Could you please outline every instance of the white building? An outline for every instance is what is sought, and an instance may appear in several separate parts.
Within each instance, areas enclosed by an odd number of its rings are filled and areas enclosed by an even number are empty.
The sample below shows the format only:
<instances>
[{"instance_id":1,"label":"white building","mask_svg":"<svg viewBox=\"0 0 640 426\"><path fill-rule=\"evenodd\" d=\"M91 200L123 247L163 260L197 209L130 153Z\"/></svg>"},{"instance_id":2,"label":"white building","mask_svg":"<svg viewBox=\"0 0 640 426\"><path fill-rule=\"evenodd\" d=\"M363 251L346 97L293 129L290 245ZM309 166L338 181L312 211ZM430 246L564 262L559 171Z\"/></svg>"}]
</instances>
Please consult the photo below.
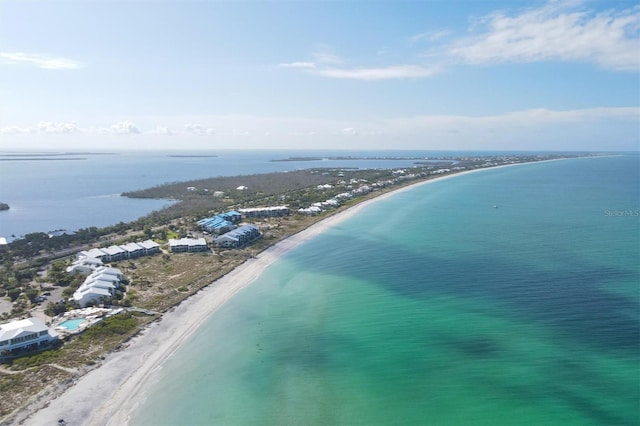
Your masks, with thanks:
<instances>
[{"instance_id":1,"label":"white building","mask_svg":"<svg viewBox=\"0 0 640 426\"><path fill-rule=\"evenodd\" d=\"M280 217L289 215L289 207L282 205L284 206L259 207L239 209L238 211L245 217Z\"/></svg>"},{"instance_id":2,"label":"white building","mask_svg":"<svg viewBox=\"0 0 640 426\"><path fill-rule=\"evenodd\" d=\"M139 257L144 255L144 249L140 244L133 242L132 242L125 245L118 246L127 253L124 254L126 258L134 258Z\"/></svg>"},{"instance_id":3,"label":"white building","mask_svg":"<svg viewBox=\"0 0 640 426\"><path fill-rule=\"evenodd\" d=\"M112 246L102 249L103 251L107 253L109 262L110 261L116 261L124 259L127 257L127 252L122 248L116 245L112 245Z\"/></svg>"},{"instance_id":4,"label":"white building","mask_svg":"<svg viewBox=\"0 0 640 426\"><path fill-rule=\"evenodd\" d=\"M94 271L90 276L96 277L101 276L105 276L113 277L113 280L122 281L124 277L122 271L119 269L106 266L101 266Z\"/></svg>"},{"instance_id":5,"label":"white building","mask_svg":"<svg viewBox=\"0 0 640 426\"><path fill-rule=\"evenodd\" d=\"M91 303L102 303L113 297L115 293L122 285L123 273L118 269L103 266L99 268L85 279L82 285L74 293L72 299L82 307L84 307Z\"/></svg>"},{"instance_id":6,"label":"white building","mask_svg":"<svg viewBox=\"0 0 640 426\"><path fill-rule=\"evenodd\" d=\"M95 287L81 287L74 293L73 298L81 307L85 307L91 303L98 303L103 302L108 299L112 297L112 295L110 291L106 289Z\"/></svg>"},{"instance_id":7,"label":"white building","mask_svg":"<svg viewBox=\"0 0 640 426\"><path fill-rule=\"evenodd\" d=\"M113 245L107 248L96 248L86 251L81 251L76 256L78 260L82 260L90 258L97 259L103 262L117 261L123 259L134 258L145 255L155 254L160 252L160 245L150 239L142 242L134 242L119 246Z\"/></svg>"},{"instance_id":8,"label":"white building","mask_svg":"<svg viewBox=\"0 0 640 426\"><path fill-rule=\"evenodd\" d=\"M138 244L143 248L144 252L145 255L149 255L157 253L161 252L160 251L160 245L157 243L151 240L147 240L136 244Z\"/></svg>"},{"instance_id":9,"label":"white building","mask_svg":"<svg viewBox=\"0 0 640 426\"><path fill-rule=\"evenodd\" d=\"M94 248L87 251L82 251L77 254L77 259L90 258L98 259L104 262L109 260L108 258L108 254L104 251L98 248Z\"/></svg>"},{"instance_id":10,"label":"white building","mask_svg":"<svg viewBox=\"0 0 640 426\"><path fill-rule=\"evenodd\" d=\"M88 257L87 257L74 261L69 267L65 268L68 273L74 274L78 273L86 275L90 274L98 268L98 267L103 266L103 262L99 259Z\"/></svg>"},{"instance_id":11,"label":"white building","mask_svg":"<svg viewBox=\"0 0 640 426\"><path fill-rule=\"evenodd\" d=\"M20 350L34 350L47 346L58 338L58 334L53 330L48 327L40 320L36 318L27 318L29 319L18 320L0 325L0 353L10 352Z\"/></svg>"},{"instance_id":12,"label":"white building","mask_svg":"<svg viewBox=\"0 0 640 426\"><path fill-rule=\"evenodd\" d=\"M321 213L323 211L320 207L316 206L311 206L307 208L301 208L297 211L302 214L313 215Z\"/></svg>"},{"instance_id":13,"label":"white building","mask_svg":"<svg viewBox=\"0 0 640 426\"><path fill-rule=\"evenodd\" d=\"M194 238L184 238L180 239L169 239L168 243L170 251L175 253L180 252L200 252L208 250L208 246L204 238L192 239Z\"/></svg>"}]
</instances>

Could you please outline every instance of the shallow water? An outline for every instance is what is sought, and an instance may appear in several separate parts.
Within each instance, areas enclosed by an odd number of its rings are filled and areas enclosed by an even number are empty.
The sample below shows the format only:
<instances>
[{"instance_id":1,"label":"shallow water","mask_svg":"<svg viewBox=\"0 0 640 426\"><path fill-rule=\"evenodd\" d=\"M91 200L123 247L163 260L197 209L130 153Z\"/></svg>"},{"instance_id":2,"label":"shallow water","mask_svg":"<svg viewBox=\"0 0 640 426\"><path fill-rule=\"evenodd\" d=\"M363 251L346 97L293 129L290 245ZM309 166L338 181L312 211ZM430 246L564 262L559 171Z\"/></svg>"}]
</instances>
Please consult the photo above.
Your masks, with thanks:
<instances>
[{"instance_id":1,"label":"shallow water","mask_svg":"<svg viewBox=\"0 0 640 426\"><path fill-rule=\"evenodd\" d=\"M133 415L131 424L317 425L338 424L529 425L552 424L574 425L639 424L640 391L640 314L639 223L638 156L558 161L489 170L429 184L394 196L371 207L283 257L250 286L219 310L171 357L143 391L147 399ZM613 215L613 211L628 211L629 215Z\"/></svg>"}]
</instances>

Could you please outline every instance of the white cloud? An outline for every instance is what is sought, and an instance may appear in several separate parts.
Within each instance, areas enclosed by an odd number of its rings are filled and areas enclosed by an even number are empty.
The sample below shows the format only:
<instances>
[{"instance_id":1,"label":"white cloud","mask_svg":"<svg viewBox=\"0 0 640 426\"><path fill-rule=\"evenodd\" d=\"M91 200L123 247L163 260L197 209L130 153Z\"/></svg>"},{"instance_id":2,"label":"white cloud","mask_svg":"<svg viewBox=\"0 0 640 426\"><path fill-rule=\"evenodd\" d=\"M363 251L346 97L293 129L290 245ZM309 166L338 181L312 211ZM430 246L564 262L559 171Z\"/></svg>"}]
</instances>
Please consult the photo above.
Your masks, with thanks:
<instances>
[{"instance_id":1,"label":"white cloud","mask_svg":"<svg viewBox=\"0 0 640 426\"><path fill-rule=\"evenodd\" d=\"M413 65L394 65L380 68L361 68L349 69L329 68L316 71L318 74L326 77L342 79L368 80L369 81L378 80L401 79L410 79L430 77L438 73L440 69Z\"/></svg>"},{"instance_id":2,"label":"white cloud","mask_svg":"<svg viewBox=\"0 0 640 426\"><path fill-rule=\"evenodd\" d=\"M56 122L44 121L38 123L36 127L37 131L50 134L67 134L76 133L81 131L77 126L75 122Z\"/></svg>"},{"instance_id":3,"label":"white cloud","mask_svg":"<svg viewBox=\"0 0 640 426\"><path fill-rule=\"evenodd\" d=\"M210 140L187 132L184 123L203 123L199 129L215 128L221 144L232 143L239 149L316 149L320 147L328 149L389 149L391 143L395 149L495 150L640 150L640 107L603 107L587 109L567 110L532 109L485 116L455 115L431 115L360 121L240 115L205 115L189 116L137 117L136 121L147 123L148 127L136 138L138 146L159 149L176 149L175 139L148 130L166 127L153 125L158 122L183 130L174 134L183 136L179 149L211 149ZM119 136L122 132L96 127L78 127L73 123L44 122L38 127L1 127L3 146L44 149L53 140L66 148L84 149L87 138L75 138L62 129L75 129L82 134L101 135L93 139L94 146L107 149L114 147L133 148L127 137ZM117 129L137 127L128 122Z\"/></svg>"},{"instance_id":4,"label":"white cloud","mask_svg":"<svg viewBox=\"0 0 640 426\"><path fill-rule=\"evenodd\" d=\"M424 41L434 42L451 35L451 31L447 30L439 30L437 31L432 31L420 33L413 36L409 39L414 43Z\"/></svg>"},{"instance_id":5,"label":"white cloud","mask_svg":"<svg viewBox=\"0 0 640 426\"><path fill-rule=\"evenodd\" d=\"M161 135L171 135L175 134L169 129L171 128L164 126L155 126L157 127L153 130L149 132L150 134Z\"/></svg>"},{"instance_id":6,"label":"white cloud","mask_svg":"<svg viewBox=\"0 0 640 426\"><path fill-rule=\"evenodd\" d=\"M214 135L215 131L211 128L206 128L199 124L194 124L188 123L183 126L188 134L200 136L209 135Z\"/></svg>"},{"instance_id":7,"label":"white cloud","mask_svg":"<svg viewBox=\"0 0 640 426\"><path fill-rule=\"evenodd\" d=\"M283 63L278 65L279 67L286 68L295 68L308 69L312 69L316 68L316 67L315 63L311 62L295 62L291 63Z\"/></svg>"},{"instance_id":8,"label":"white cloud","mask_svg":"<svg viewBox=\"0 0 640 426\"><path fill-rule=\"evenodd\" d=\"M334 54L326 52L317 52L313 55L316 62L322 64L340 64L343 62L341 58Z\"/></svg>"},{"instance_id":9,"label":"white cloud","mask_svg":"<svg viewBox=\"0 0 640 426\"><path fill-rule=\"evenodd\" d=\"M308 73L336 79L346 79L372 81L377 80L402 79L421 78L430 77L440 71L437 67L427 67L419 65L403 64L382 66L380 67L349 67L343 66L344 61L338 56L330 52L330 46L321 45L322 50L313 54L314 61L300 61L278 64L280 68L300 69ZM381 50L377 50L376 56L384 56L390 49L386 47Z\"/></svg>"},{"instance_id":10,"label":"white cloud","mask_svg":"<svg viewBox=\"0 0 640 426\"><path fill-rule=\"evenodd\" d=\"M471 124L494 125L511 125L534 126L544 124L569 123L599 119L611 119L640 122L640 107L613 107L609 108L596 108L560 111L545 109L533 109L521 111L508 112L500 115L480 116L446 115L438 115L407 117L388 120L387 123L395 125L406 126L413 128L437 125L445 125L459 128L454 124L467 125Z\"/></svg>"},{"instance_id":11,"label":"white cloud","mask_svg":"<svg viewBox=\"0 0 640 426\"><path fill-rule=\"evenodd\" d=\"M478 25L483 31L469 38L459 40L450 47L450 54L472 64L484 64L508 62L524 63L551 60L594 63L605 69L620 71L635 71L640 69L640 5L619 11L611 9L598 13L587 10L577 10L575 2L550 2L544 6L527 10L519 14L511 15L496 13L489 15L478 21Z\"/></svg>"},{"instance_id":12,"label":"white cloud","mask_svg":"<svg viewBox=\"0 0 640 426\"><path fill-rule=\"evenodd\" d=\"M14 135L27 134L31 134L35 133L35 129L29 128L30 127L9 126L10 127L6 127L0 128L0 134Z\"/></svg>"},{"instance_id":13,"label":"white cloud","mask_svg":"<svg viewBox=\"0 0 640 426\"><path fill-rule=\"evenodd\" d=\"M24 64L36 66L43 69L77 69L83 67L80 62L64 58L59 58L36 54L29 54L21 52L0 52L0 62L5 64L14 65Z\"/></svg>"},{"instance_id":14,"label":"white cloud","mask_svg":"<svg viewBox=\"0 0 640 426\"><path fill-rule=\"evenodd\" d=\"M117 134L139 134L140 130L132 123L128 121L122 121L111 125L110 130L109 128L110 133Z\"/></svg>"}]
</instances>

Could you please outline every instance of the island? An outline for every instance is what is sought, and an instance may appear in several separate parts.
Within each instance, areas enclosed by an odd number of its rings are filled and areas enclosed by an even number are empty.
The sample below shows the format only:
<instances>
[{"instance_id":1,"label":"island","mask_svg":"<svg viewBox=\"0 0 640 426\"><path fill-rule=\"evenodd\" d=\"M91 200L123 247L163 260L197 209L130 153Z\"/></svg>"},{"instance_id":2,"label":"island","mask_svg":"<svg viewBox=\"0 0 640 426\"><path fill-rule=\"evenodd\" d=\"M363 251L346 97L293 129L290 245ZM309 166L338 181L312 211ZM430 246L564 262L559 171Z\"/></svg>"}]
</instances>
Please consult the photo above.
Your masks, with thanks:
<instances>
[{"instance_id":1,"label":"island","mask_svg":"<svg viewBox=\"0 0 640 426\"><path fill-rule=\"evenodd\" d=\"M0 211L10 210L10 206L8 204L0 202Z\"/></svg>"}]
</instances>

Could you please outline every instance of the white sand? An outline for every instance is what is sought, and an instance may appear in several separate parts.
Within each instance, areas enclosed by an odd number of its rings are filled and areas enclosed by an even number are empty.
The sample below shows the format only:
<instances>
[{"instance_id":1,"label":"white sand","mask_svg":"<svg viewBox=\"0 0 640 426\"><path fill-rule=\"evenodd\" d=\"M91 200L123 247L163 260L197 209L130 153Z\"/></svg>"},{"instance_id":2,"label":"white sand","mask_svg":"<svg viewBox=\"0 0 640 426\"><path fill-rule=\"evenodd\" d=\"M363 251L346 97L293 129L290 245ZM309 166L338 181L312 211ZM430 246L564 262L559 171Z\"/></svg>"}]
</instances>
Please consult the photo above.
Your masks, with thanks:
<instances>
[{"instance_id":1,"label":"white sand","mask_svg":"<svg viewBox=\"0 0 640 426\"><path fill-rule=\"evenodd\" d=\"M327 229L357 214L360 210L373 203L418 186L487 169L477 169L416 183L360 203L344 211L331 216L282 241L249 260L225 276L186 300L173 310L164 314L161 321L152 324L137 337L133 339L125 350L110 354L102 365L81 377L70 387L46 406L25 419L24 413L15 420L30 425L54 425L62 418L70 425L126 425L130 413L140 402L142 391L151 375L200 325L233 296L256 280L264 270L286 252L322 233Z\"/></svg>"}]
</instances>

